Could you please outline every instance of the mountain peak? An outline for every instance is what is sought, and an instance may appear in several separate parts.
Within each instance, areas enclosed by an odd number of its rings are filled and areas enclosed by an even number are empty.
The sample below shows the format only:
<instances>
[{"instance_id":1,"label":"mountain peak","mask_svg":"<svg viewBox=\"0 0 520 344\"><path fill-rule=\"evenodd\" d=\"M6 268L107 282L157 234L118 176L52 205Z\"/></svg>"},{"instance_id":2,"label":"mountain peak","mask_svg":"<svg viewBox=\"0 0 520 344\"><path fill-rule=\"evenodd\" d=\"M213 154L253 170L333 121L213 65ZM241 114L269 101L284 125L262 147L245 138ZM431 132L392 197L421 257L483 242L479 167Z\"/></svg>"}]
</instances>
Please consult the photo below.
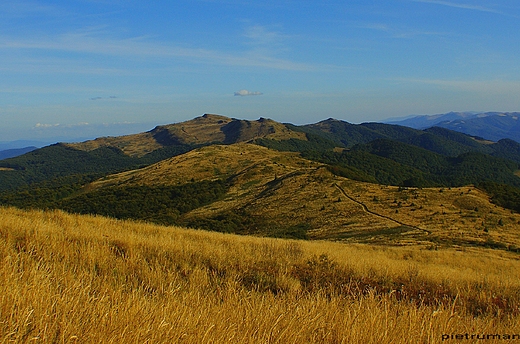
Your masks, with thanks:
<instances>
[{"instance_id":1,"label":"mountain peak","mask_svg":"<svg viewBox=\"0 0 520 344\"><path fill-rule=\"evenodd\" d=\"M305 134L292 130L284 124L262 117L255 121L235 119L216 114L207 113L193 119L183 122L158 126L148 132L118 137L108 137L67 145L73 148L85 151L91 151L101 147L115 147L121 150L127 155L141 157L151 152L166 146L181 145L230 144L240 142L248 142L260 138L267 138L281 140L293 138L307 140Z\"/></svg>"},{"instance_id":2,"label":"mountain peak","mask_svg":"<svg viewBox=\"0 0 520 344\"><path fill-rule=\"evenodd\" d=\"M461 132L471 136L485 138L486 140L497 141L501 139L508 138L520 142L520 126L518 119L520 113L516 112L450 112L445 114L431 115L423 115L399 121L389 121L388 123L411 127L418 129L423 129L435 126L446 128L455 131Z\"/></svg>"},{"instance_id":3,"label":"mountain peak","mask_svg":"<svg viewBox=\"0 0 520 344\"><path fill-rule=\"evenodd\" d=\"M198 118L200 118L211 121L223 121L227 122L232 121L232 119L228 117L221 115L215 114L211 114L207 113L205 114ZM193 119L196 120L197 118Z\"/></svg>"}]
</instances>

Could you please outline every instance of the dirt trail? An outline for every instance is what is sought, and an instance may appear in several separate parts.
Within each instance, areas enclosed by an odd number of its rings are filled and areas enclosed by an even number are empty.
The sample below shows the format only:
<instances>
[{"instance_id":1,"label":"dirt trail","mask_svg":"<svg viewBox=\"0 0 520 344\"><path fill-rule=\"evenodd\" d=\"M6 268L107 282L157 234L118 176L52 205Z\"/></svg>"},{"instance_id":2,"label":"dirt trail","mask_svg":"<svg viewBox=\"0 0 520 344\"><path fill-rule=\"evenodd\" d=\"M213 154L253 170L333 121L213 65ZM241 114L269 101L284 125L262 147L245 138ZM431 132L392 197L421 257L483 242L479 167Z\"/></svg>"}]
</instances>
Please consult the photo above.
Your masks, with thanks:
<instances>
[{"instance_id":1,"label":"dirt trail","mask_svg":"<svg viewBox=\"0 0 520 344\"><path fill-rule=\"evenodd\" d=\"M389 220L398 224L402 226L404 226L418 230L427 233L429 236L431 233L431 231L417 227L412 225L406 224L400 221L385 215L379 214L372 211L363 203L355 199L348 194L347 193L343 188L336 183L334 185L350 200L360 205L364 210L366 212L375 216L376 216Z\"/></svg>"}]
</instances>

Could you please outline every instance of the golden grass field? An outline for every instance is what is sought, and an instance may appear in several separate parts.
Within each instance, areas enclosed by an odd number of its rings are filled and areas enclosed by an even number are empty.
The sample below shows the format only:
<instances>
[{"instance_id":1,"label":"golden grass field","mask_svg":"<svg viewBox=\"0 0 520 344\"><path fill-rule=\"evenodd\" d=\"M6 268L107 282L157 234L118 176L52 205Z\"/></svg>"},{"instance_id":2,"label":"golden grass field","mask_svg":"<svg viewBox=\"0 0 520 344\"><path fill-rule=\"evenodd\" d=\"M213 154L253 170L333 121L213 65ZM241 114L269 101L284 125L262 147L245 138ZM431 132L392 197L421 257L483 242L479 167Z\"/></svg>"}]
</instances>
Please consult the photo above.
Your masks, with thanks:
<instances>
[{"instance_id":1,"label":"golden grass field","mask_svg":"<svg viewBox=\"0 0 520 344\"><path fill-rule=\"evenodd\" d=\"M71 215L60 211L24 211L13 208L0 208L0 343L442 343L456 343L466 336L464 343L504 343L506 336L520 335L520 264L518 253L480 248L427 250L417 246L397 247L317 241L297 241L232 235L124 221L92 216ZM485 340L471 339L477 335L492 336Z\"/></svg>"}]
</instances>

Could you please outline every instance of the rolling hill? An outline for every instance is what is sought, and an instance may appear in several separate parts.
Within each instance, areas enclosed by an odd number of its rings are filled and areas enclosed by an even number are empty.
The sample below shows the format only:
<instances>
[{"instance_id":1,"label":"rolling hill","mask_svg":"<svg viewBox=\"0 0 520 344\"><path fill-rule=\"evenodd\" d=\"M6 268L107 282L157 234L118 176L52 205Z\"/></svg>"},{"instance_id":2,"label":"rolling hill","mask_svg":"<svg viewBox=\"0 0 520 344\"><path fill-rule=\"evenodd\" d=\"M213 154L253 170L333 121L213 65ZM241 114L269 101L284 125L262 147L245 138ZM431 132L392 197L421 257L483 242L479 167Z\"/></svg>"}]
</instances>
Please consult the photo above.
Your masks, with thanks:
<instances>
[{"instance_id":1,"label":"rolling hill","mask_svg":"<svg viewBox=\"0 0 520 344\"><path fill-rule=\"evenodd\" d=\"M283 124L267 119L260 119L256 121L248 121L229 118L217 115L206 114L190 121L163 126L159 126L148 132L117 137L105 137L79 143L60 143L45 147L15 158L7 159L0 162L0 191L11 190L59 178L81 176L91 179L99 177L105 174L117 172L151 164L176 155L184 153L201 146L213 144L228 144L253 140L260 137L279 140L293 138L306 141L305 134L291 130Z\"/></svg>"},{"instance_id":2,"label":"rolling hill","mask_svg":"<svg viewBox=\"0 0 520 344\"><path fill-rule=\"evenodd\" d=\"M330 119L312 125L296 126L262 118L254 122L207 114L190 121L157 127L148 132L118 137L108 137L80 143L52 145L0 163L0 204L29 208L57 208L76 213L93 214L226 232L267 236L395 244L420 244L427 247L448 246L477 246L516 251L520 245L518 232L519 215L501 206L516 210L520 196L520 179L516 174L520 160L520 149L514 141L485 142L464 134L441 128L418 130L396 125L373 123L354 124Z\"/></svg>"},{"instance_id":3,"label":"rolling hill","mask_svg":"<svg viewBox=\"0 0 520 344\"><path fill-rule=\"evenodd\" d=\"M324 164L304 159L295 153L275 151L249 143L239 143L230 145L214 145L203 147L140 169L107 176L85 186L82 191L59 202L56 207L75 213L93 213L122 218L135 218L171 225L180 225L217 231L267 236L394 244L420 244L433 247L446 245L491 247L516 251L520 244L520 237L517 231L520 215L492 204L486 194L472 186L453 188L405 188L358 182L332 174ZM175 191L177 203L169 203L163 199L165 193L170 196Z\"/></svg>"},{"instance_id":4,"label":"rolling hill","mask_svg":"<svg viewBox=\"0 0 520 344\"><path fill-rule=\"evenodd\" d=\"M157 127L148 132L118 137L106 137L79 143L61 143L45 147L17 157L0 161L0 167L4 172L0 174L0 191L12 190L60 178L87 179L92 180L106 174L128 170L152 164L205 145L250 142L282 151L291 151L306 153L306 157L330 164L346 165L341 160L347 159L350 167L359 170L365 170L364 162L373 160L372 165L384 167L385 163L368 149L369 155L359 153L359 150L368 151L362 146L383 140L410 145L408 154L412 163L411 152L424 156L431 152L450 157L457 157L466 153L477 153L481 156L479 168L491 171L496 160L489 161L484 157L489 156L520 162L520 145L510 141L501 141L491 144L479 141L467 135L440 128L417 130L401 126L377 123L352 124L342 121L330 119L312 125L296 126L262 118L256 121L232 119L223 116L207 114L189 121ZM359 178L363 180L398 185L409 179L416 169L405 164L407 179L378 178L374 172ZM386 162L391 165L386 173L391 175L404 162L389 158ZM503 175L496 181L510 183L509 176ZM464 183L476 183L480 180L464 178ZM351 148L358 153L344 153ZM417 186L440 184L433 180L431 183ZM334 152L335 157L323 157ZM504 173L512 175L509 167ZM411 146L423 149L422 153Z\"/></svg>"},{"instance_id":5,"label":"rolling hill","mask_svg":"<svg viewBox=\"0 0 520 344\"><path fill-rule=\"evenodd\" d=\"M92 151L101 147L114 147L119 149L126 155L133 157L142 157L161 148L172 146L196 146L214 144L228 144L240 142L246 142L260 137L280 140L294 138L306 140L305 135L288 128L283 124L267 119L261 118L256 121L233 119L223 116L211 114L206 114L192 120L174 124L159 126L148 132L120 137L106 137L80 143L66 144L72 148L85 151Z\"/></svg>"}]
</instances>

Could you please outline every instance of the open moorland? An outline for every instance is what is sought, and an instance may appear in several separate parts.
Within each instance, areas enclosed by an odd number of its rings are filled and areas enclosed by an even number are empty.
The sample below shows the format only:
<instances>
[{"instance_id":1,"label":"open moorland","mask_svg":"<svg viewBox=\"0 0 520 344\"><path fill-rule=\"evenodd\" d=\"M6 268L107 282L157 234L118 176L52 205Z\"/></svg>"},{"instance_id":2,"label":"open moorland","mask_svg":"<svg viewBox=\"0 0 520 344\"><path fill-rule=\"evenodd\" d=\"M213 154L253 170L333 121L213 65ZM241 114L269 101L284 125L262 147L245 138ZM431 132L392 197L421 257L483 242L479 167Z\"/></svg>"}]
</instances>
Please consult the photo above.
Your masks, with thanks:
<instances>
[{"instance_id":1,"label":"open moorland","mask_svg":"<svg viewBox=\"0 0 520 344\"><path fill-rule=\"evenodd\" d=\"M520 335L520 267L517 253L482 248L429 250L416 247L396 247L251 237L170 227L83 215L70 215L60 211L24 211L13 208L0 208L0 215L0 286L1 342L119 343L123 342L248 343L425 343L454 342L448 338L468 338L486 335L488 343L503 342Z\"/></svg>"}]
</instances>

